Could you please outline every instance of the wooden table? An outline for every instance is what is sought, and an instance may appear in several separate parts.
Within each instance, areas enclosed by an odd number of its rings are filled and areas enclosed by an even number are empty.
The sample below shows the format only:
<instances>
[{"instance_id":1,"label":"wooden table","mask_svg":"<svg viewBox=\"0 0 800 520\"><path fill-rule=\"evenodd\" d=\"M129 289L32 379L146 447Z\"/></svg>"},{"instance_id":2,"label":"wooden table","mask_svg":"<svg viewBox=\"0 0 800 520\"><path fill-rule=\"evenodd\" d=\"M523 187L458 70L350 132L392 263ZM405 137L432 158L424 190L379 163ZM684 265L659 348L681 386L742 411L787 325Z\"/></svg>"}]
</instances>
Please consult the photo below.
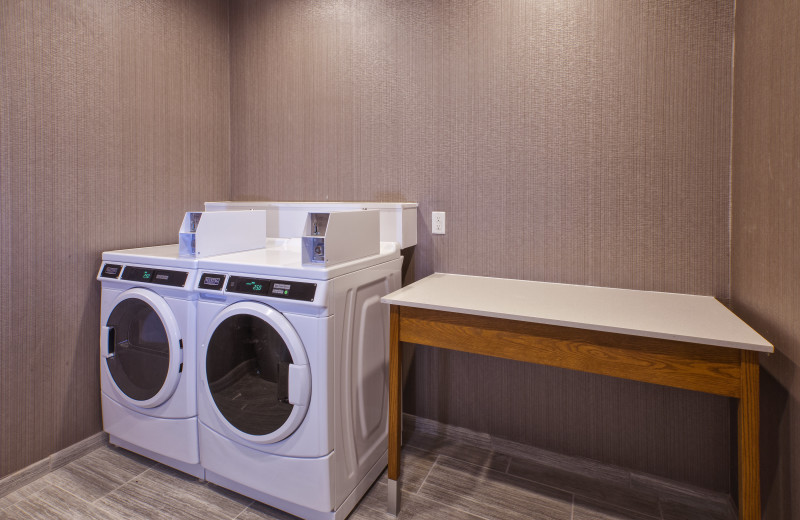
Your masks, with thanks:
<instances>
[{"instance_id":1,"label":"wooden table","mask_svg":"<svg viewBox=\"0 0 800 520\"><path fill-rule=\"evenodd\" d=\"M402 360L402 341L575 370L738 398L738 439L739 519L760 519L758 352L773 352L773 346L712 297L456 275L436 273L384 297L382 301L391 305L388 511L396 515L399 510Z\"/></svg>"}]
</instances>

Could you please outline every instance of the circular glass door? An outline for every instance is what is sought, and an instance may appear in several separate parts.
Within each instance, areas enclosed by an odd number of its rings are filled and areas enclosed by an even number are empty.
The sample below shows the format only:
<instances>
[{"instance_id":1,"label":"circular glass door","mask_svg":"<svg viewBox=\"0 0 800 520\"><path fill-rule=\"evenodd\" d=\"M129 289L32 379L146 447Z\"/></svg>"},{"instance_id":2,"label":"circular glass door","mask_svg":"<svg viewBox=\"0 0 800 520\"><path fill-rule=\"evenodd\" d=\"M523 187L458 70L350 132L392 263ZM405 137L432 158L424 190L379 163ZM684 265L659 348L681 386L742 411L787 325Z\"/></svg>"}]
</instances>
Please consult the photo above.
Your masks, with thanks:
<instances>
[{"instance_id":1,"label":"circular glass door","mask_svg":"<svg viewBox=\"0 0 800 520\"><path fill-rule=\"evenodd\" d=\"M239 436L258 443L276 442L288 436L298 427L304 416L310 395L310 370L299 337L284 316L268 306L251 302L242 302L229 307L217 318L211 328L212 332L207 344L205 365L207 386L218 413Z\"/></svg>"},{"instance_id":2,"label":"circular glass door","mask_svg":"<svg viewBox=\"0 0 800 520\"><path fill-rule=\"evenodd\" d=\"M180 369L180 339L177 333L177 323L167 303L157 295L141 289L132 289L124 293L117 299L106 323L104 353L108 372L119 390L129 401L141 407L152 407L161 404L172 394L177 383L177 373Z\"/></svg>"}]
</instances>

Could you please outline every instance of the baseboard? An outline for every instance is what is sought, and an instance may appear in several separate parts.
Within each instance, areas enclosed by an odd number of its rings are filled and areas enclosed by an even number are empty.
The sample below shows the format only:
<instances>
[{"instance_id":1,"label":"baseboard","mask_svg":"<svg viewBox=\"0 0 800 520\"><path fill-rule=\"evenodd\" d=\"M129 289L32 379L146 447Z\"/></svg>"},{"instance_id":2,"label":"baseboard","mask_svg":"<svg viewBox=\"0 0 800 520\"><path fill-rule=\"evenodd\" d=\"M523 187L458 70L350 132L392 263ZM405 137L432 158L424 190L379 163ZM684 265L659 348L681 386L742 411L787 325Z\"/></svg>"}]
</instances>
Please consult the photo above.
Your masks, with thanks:
<instances>
[{"instance_id":1,"label":"baseboard","mask_svg":"<svg viewBox=\"0 0 800 520\"><path fill-rule=\"evenodd\" d=\"M14 473L0 479L0 498L34 481L52 471L58 469L92 451L108 443L108 435L102 431L65 448L53 454Z\"/></svg>"}]
</instances>

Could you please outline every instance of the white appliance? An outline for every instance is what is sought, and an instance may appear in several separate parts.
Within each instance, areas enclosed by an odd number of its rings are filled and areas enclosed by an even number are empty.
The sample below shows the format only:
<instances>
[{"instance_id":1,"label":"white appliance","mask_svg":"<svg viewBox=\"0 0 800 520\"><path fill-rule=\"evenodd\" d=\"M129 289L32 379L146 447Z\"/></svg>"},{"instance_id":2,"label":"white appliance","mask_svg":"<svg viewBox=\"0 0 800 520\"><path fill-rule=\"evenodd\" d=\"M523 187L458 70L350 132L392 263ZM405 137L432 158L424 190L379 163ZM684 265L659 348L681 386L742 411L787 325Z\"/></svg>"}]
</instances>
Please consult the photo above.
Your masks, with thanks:
<instances>
[{"instance_id":1,"label":"white appliance","mask_svg":"<svg viewBox=\"0 0 800 520\"><path fill-rule=\"evenodd\" d=\"M198 290L198 409L200 440L200 458L209 481L306 519L344 519L386 466L388 422L388 360L389 312L379 299L400 286L402 260L397 242L379 243L375 254L335 264L304 261L302 237L270 242L268 248L199 260ZM330 226L344 219L332 218L328 224L326 248L337 234Z\"/></svg>"},{"instance_id":2,"label":"white appliance","mask_svg":"<svg viewBox=\"0 0 800 520\"><path fill-rule=\"evenodd\" d=\"M178 255L178 244L105 252L98 278L101 282L101 400L104 431L109 433L110 442L200 478L204 475L199 456L196 403L196 297L197 259Z\"/></svg>"},{"instance_id":3,"label":"white appliance","mask_svg":"<svg viewBox=\"0 0 800 520\"><path fill-rule=\"evenodd\" d=\"M196 272L198 257L264 247L265 212L248 210L211 214L195 212L185 214L179 234L179 244L104 252L102 265L97 278L102 284L101 297L100 335L101 401L104 430L109 433L110 442L200 478L205 474L200 464L197 426L196 371Z\"/></svg>"}]
</instances>

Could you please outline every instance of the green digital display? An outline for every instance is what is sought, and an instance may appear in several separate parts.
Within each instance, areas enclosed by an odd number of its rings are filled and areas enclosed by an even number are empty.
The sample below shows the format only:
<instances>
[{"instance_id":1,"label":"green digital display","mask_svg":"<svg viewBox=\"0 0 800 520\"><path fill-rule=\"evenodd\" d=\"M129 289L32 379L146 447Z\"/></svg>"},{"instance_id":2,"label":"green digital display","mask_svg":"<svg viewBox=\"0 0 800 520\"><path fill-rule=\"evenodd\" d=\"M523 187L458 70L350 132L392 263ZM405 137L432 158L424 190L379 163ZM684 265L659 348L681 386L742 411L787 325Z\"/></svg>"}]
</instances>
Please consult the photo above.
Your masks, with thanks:
<instances>
[{"instance_id":1,"label":"green digital display","mask_svg":"<svg viewBox=\"0 0 800 520\"><path fill-rule=\"evenodd\" d=\"M266 294L268 290L270 281L269 280L251 279L247 279L243 284L247 292L258 294Z\"/></svg>"},{"instance_id":2,"label":"green digital display","mask_svg":"<svg viewBox=\"0 0 800 520\"><path fill-rule=\"evenodd\" d=\"M130 266L126 266L124 272L123 270L122 278L128 280L143 282L152 282L153 272L154 274L154 269L150 268Z\"/></svg>"}]
</instances>

